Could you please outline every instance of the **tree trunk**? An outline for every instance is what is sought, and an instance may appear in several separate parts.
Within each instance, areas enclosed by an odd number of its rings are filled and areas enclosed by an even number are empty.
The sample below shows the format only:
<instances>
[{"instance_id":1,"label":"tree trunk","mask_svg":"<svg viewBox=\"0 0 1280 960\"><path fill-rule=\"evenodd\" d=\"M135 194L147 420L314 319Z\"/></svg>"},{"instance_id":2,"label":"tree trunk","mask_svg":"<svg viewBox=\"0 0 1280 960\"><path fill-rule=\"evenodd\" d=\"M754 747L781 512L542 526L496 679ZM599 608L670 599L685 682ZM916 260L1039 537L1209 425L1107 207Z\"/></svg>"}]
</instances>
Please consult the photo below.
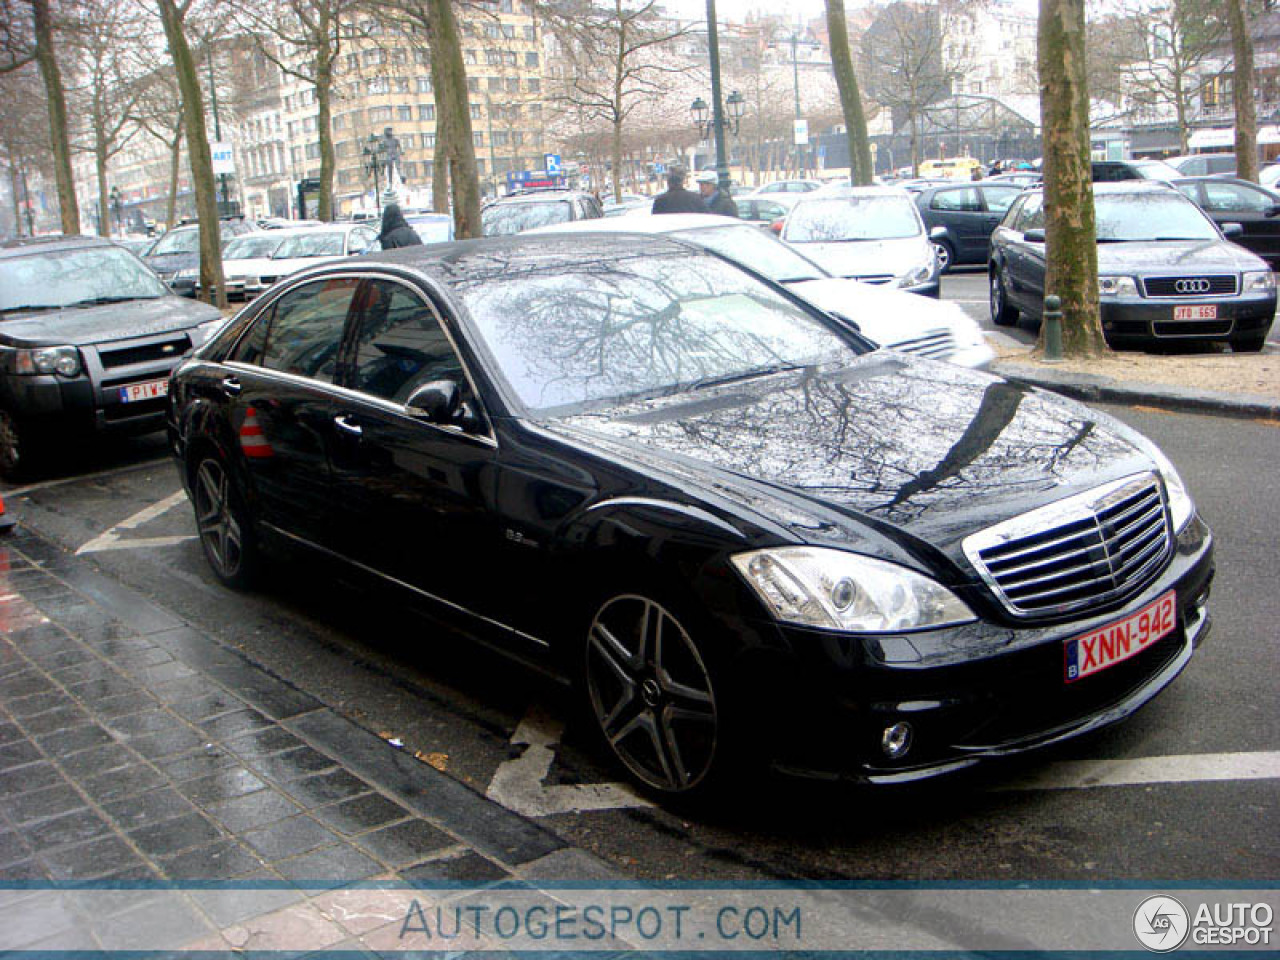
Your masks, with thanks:
<instances>
[{"instance_id":1,"label":"tree trunk","mask_svg":"<svg viewBox=\"0 0 1280 960\"><path fill-rule=\"evenodd\" d=\"M105 142L100 130L95 130L94 157L98 191L100 216L98 234L103 237L111 237L111 212L109 202L109 193L107 185L108 167Z\"/></svg>"},{"instance_id":2,"label":"tree trunk","mask_svg":"<svg viewBox=\"0 0 1280 960\"><path fill-rule=\"evenodd\" d=\"M23 236L22 212L20 184L17 164L10 152L9 159L9 167L10 187L15 227L15 236L19 237Z\"/></svg>"},{"instance_id":3,"label":"tree trunk","mask_svg":"<svg viewBox=\"0 0 1280 960\"><path fill-rule=\"evenodd\" d=\"M80 234L80 220L70 156L70 147L67 130L67 109L60 71L53 46L53 27L49 0L31 0L34 20L36 46L35 53L46 92L57 191L63 233L69 235Z\"/></svg>"},{"instance_id":4,"label":"tree trunk","mask_svg":"<svg viewBox=\"0 0 1280 960\"><path fill-rule=\"evenodd\" d=\"M448 148L456 234L459 239L481 236L480 199L464 61L455 17L449 0L426 0L432 50L433 76L439 78L435 91L438 116L447 114Z\"/></svg>"},{"instance_id":5,"label":"tree trunk","mask_svg":"<svg viewBox=\"0 0 1280 960\"><path fill-rule=\"evenodd\" d=\"M866 122L849 44L844 0L826 0L826 13L833 69L838 87L847 133L852 184L867 185L872 182L873 172Z\"/></svg>"},{"instance_id":6,"label":"tree trunk","mask_svg":"<svg viewBox=\"0 0 1280 960\"><path fill-rule=\"evenodd\" d=\"M433 48L430 64L430 71L436 110L436 126L435 145L433 150L432 189L432 205L435 212L448 212L450 208L450 156L448 146L451 136L448 111L439 94L434 92L443 89L444 80L439 68L439 61Z\"/></svg>"},{"instance_id":7,"label":"tree trunk","mask_svg":"<svg viewBox=\"0 0 1280 960\"><path fill-rule=\"evenodd\" d=\"M1095 222L1089 148L1089 107L1086 73L1084 0L1040 0L1038 34L1038 56L1044 165L1044 197L1046 221L1046 294L1060 297L1063 311L1062 338L1064 355L1080 357L1096 355L1105 349L1099 318ZM1041 347L1045 336L1042 324Z\"/></svg>"},{"instance_id":8,"label":"tree trunk","mask_svg":"<svg viewBox=\"0 0 1280 960\"><path fill-rule=\"evenodd\" d=\"M322 39L315 52L314 87L317 103L317 128L320 157L319 190L317 205L317 216L321 221L332 222L334 215L333 202L335 162L335 154L331 129L332 53L329 37L329 6L321 2L317 12L319 22L317 33Z\"/></svg>"},{"instance_id":9,"label":"tree trunk","mask_svg":"<svg viewBox=\"0 0 1280 960\"><path fill-rule=\"evenodd\" d=\"M194 62L184 31L183 17L173 0L157 0L180 91L187 135L189 167L195 196L200 238L200 284L207 298L221 308L227 304L220 249L220 228L210 150L205 123L203 99Z\"/></svg>"},{"instance_id":10,"label":"tree trunk","mask_svg":"<svg viewBox=\"0 0 1280 960\"><path fill-rule=\"evenodd\" d=\"M909 125L910 133L910 160L913 177L919 177L919 139L916 114L912 112Z\"/></svg>"},{"instance_id":11,"label":"tree trunk","mask_svg":"<svg viewBox=\"0 0 1280 960\"><path fill-rule=\"evenodd\" d=\"M170 145L170 169L169 190L166 208L165 222L166 230L172 228L176 221L176 212L177 196L179 185L181 146L183 138L183 118L180 110L175 127L173 140Z\"/></svg>"},{"instance_id":12,"label":"tree trunk","mask_svg":"<svg viewBox=\"0 0 1280 960\"><path fill-rule=\"evenodd\" d=\"M1259 174L1257 152L1257 119L1254 98L1254 49L1244 11L1244 0L1226 0L1227 10L1232 40L1234 70L1233 97L1235 116L1235 152L1237 164L1236 177L1256 182Z\"/></svg>"}]
</instances>

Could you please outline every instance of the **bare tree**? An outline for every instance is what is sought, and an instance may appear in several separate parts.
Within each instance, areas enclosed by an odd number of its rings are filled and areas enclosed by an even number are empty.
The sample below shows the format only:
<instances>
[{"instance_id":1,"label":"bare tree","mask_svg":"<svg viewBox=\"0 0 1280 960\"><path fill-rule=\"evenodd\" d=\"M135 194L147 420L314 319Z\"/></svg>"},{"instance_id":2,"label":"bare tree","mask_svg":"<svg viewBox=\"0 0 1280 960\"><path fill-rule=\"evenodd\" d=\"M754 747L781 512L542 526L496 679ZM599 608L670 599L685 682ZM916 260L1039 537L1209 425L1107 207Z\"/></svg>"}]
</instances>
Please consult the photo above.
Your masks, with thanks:
<instances>
[{"instance_id":1,"label":"bare tree","mask_svg":"<svg viewBox=\"0 0 1280 960\"><path fill-rule=\"evenodd\" d=\"M161 16L181 96L187 134L188 156L199 224L200 250L200 284L206 295L213 294L219 307L226 307L226 293L221 258L220 230L210 149L205 122L204 103L195 64L186 34L188 16L195 0L184 0L180 5L174 0L155 0Z\"/></svg>"},{"instance_id":2,"label":"bare tree","mask_svg":"<svg viewBox=\"0 0 1280 960\"><path fill-rule=\"evenodd\" d=\"M331 124L335 67L343 45L353 35L353 22L361 0L274 0L265 4L259 0L241 0L237 5L238 15L257 42L261 52L285 74L310 85L314 93L317 110L317 132L320 163L317 217L326 221L333 219L333 188L336 163Z\"/></svg>"},{"instance_id":3,"label":"bare tree","mask_svg":"<svg viewBox=\"0 0 1280 960\"><path fill-rule=\"evenodd\" d=\"M479 187L470 117L466 71L457 22L450 0L426 0L428 37L431 45L431 73L438 115L445 118L447 138L446 151L449 167L456 235L463 239L481 236ZM437 152L441 142L437 135Z\"/></svg>"},{"instance_id":4,"label":"bare tree","mask_svg":"<svg viewBox=\"0 0 1280 960\"><path fill-rule=\"evenodd\" d=\"M1160 110L1171 110L1177 127L1180 153L1189 151L1189 109L1206 78L1203 68L1221 46L1228 32L1224 0L1167 0L1161 5L1150 7L1145 3L1133 9L1128 20L1129 29L1135 32L1141 55L1123 67L1123 75L1138 102Z\"/></svg>"},{"instance_id":5,"label":"bare tree","mask_svg":"<svg viewBox=\"0 0 1280 960\"><path fill-rule=\"evenodd\" d=\"M44 92L42 82L33 64L28 60L28 66L6 74L4 96L0 98L0 155L7 170L10 186L15 233L19 235L30 230L31 224L23 221L29 173L48 170L52 155L49 143Z\"/></svg>"},{"instance_id":6,"label":"bare tree","mask_svg":"<svg viewBox=\"0 0 1280 960\"><path fill-rule=\"evenodd\" d=\"M34 54L45 88L55 179L63 234L74 235L80 232L79 213L71 165L65 93L54 43L55 28L49 0L30 0L34 31Z\"/></svg>"},{"instance_id":7,"label":"bare tree","mask_svg":"<svg viewBox=\"0 0 1280 960\"><path fill-rule=\"evenodd\" d=\"M843 0L826 0L826 13L833 69L838 86L848 139L851 179L854 184L865 185L872 183L874 171L862 101L849 43L848 31Z\"/></svg>"},{"instance_id":8,"label":"bare tree","mask_svg":"<svg viewBox=\"0 0 1280 960\"><path fill-rule=\"evenodd\" d=\"M659 17L657 0L567 0L561 3L543 5L540 9L562 52L567 69L553 81L548 99L581 112L582 117L607 122L612 133L611 156L615 200L621 201L623 127L640 106L660 98L671 76L686 72L689 67L668 55L672 42L689 34L689 28Z\"/></svg>"},{"instance_id":9,"label":"bare tree","mask_svg":"<svg viewBox=\"0 0 1280 960\"><path fill-rule=\"evenodd\" d=\"M184 137L184 113L176 78L171 70L156 70L145 78L140 96L134 105L133 120L146 133L165 144L169 152L169 169L165 224L168 229L176 223L176 208L180 174L181 150Z\"/></svg>"},{"instance_id":10,"label":"bare tree","mask_svg":"<svg viewBox=\"0 0 1280 960\"><path fill-rule=\"evenodd\" d=\"M1069 356L1090 356L1105 350L1099 316L1095 222L1090 162L1089 103L1086 75L1084 0L1039 0L1038 50L1044 166L1044 201L1046 221L1046 295L1060 296L1063 310L1063 350Z\"/></svg>"},{"instance_id":11,"label":"bare tree","mask_svg":"<svg viewBox=\"0 0 1280 960\"><path fill-rule=\"evenodd\" d=\"M1245 14L1244 0L1225 0L1232 41L1234 78L1233 91L1235 114L1235 150L1238 177L1256 182L1258 178L1257 145L1257 118L1254 100L1255 81L1253 44Z\"/></svg>"}]
</instances>

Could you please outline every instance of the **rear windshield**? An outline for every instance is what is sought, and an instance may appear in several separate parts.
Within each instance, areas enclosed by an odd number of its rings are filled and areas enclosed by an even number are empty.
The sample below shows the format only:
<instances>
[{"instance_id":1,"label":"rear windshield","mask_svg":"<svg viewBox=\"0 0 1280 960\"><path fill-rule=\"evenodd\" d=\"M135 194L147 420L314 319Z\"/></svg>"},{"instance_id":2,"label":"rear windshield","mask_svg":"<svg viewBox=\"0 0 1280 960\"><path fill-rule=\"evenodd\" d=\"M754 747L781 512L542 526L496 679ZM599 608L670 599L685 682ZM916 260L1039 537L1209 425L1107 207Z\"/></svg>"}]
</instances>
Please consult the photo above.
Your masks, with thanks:
<instances>
[{"instance_id":1,"label":"rear windshield","mask_svg":"<svg viewBox=\"0 0 1280 960\"><path fill-rule=\"evenodd\" d=\"M199 249L199 231L194 229L172 231L159 238L149 255L158 255L180 253L196 253Z\"/></svg>"},{"instance_id":2,"label":"rear windshield","mask_svg":"<svg viewBox=\"0 0 1280 960\"><path fill-rule=\"evenodd\" d=\"M285 238L266 236L254 235L236 239L227 244L223 252L224 259L270 258Z\"/></svg>"},{"instance_id":3,"label":"rear windshield","mask_svg":"<svg viewBox=\"0 0 1280 960\"><path fill-rule=\"evenodd\" d=\"M344 252L344 234L339 232L322 232L316 231L285 238L272 257L276 259L299 258L327 256L342 256Z\"/></svg>"},{"instance_id":4,"label":"rear windshield","mask_svg":"<svg viewBox=\"0 0 1280 960\"><path fill-rule=\"evenodd\" d=\"M527 202L493 205L482 212L483 235L488 236L502 236L515 234L539 227L568 222L571 218L571 208L569 202L561 200L551 200L543 202Z\"/></svg>"},{"instance_id":5,"label":"rear windshield","mask_svg":"<svg viewBox=\"0 0 1280 960\"><path fill-rule=\"evenodd\" d=\"M58 307L139 299L152 299L167 295L168 291L151 270L126 250L113 246L105 246L72 250L52 251L0 260L0 312L16 311L25 308Z\"/></svg>"},{"instance_id":6,"label":"rear windshield","mask_svg":"<svg viewBox=\"0 0 1280 960\"><path fill-rule=\"evenodd\" d=\"M906 238L919 235L923 230L913 202L905 195L890 196L859 196L803 201L793 209L786 222L784 237L788 242L832 242Z\"/></svg>"}]
</instances>

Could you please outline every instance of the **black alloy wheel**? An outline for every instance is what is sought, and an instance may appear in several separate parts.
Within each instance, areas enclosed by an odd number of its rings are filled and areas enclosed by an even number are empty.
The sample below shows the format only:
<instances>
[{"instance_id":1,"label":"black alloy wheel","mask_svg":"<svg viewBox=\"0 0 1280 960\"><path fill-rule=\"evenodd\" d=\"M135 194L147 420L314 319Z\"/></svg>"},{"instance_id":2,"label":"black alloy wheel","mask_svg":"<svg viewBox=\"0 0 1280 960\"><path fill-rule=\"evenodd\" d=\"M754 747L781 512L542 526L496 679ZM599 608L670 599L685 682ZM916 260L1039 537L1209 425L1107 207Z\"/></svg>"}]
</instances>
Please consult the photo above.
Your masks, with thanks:
<instances>
[{"instance_id":1,"label":"black alloy wheel","mask_svg":"<svg viewBox=\"0 0 1280 960\"><path fill-rule=\"evenodd\" d=\"M940 274L948 273L954 260L954 255L950 246L946 241L934 241L933 246L937 260Z\"/></svg>"},{"instance_id":2,"label":"black alloy wheel","mask_svg":"<svg viewBox=\"0 0 1280 960\"><path fill-rule=\"evenodd\" d=\"M616 756L643 785L667 795L691 794L712 780L722 752L716 694L703 652L670 608L644 595L616 595L601 606L591 622L586 645L585 669L586 691L597 728Z\"/></svg>"},{"instance_id":3,"label":"black alloy wheel","mask_svg":"<svg viewBox=\"0 0 1280 960\"><path fill-rule=\"evenodd\" d=\"M7 410L0 408L0 475L12 479L18 479L28 474L31 463L31 454L28 434L24 425L20 423L16 417Z\"/></svg>"},{"instance_id":4,"label":"black alloy wheel","mask_svg":"<svg viewBox=\"0 0 1280 960\"><path fill-rule=\"evenodd\" d=\"M226 585L238 588L248 586L253 577L256 561L256 550L247 520L239 504L239 499L222 462L215 455L208 455L200 460L193 476L192 496L198 532L205 555L215 575Z\"/></svg>"},{"instance_id":5,"label":"black alloy wheel","mask_svg":"<svg viewBox=\"0 0 1280 960\"><path fill-rule=\"evenodd\" d=\"M1012 326L1018 321L1019 312L1008 303L1006 293L999 269L993 269L990 274L990 314L993 324L1000 326Z\"/></svg>"}]
</instances>

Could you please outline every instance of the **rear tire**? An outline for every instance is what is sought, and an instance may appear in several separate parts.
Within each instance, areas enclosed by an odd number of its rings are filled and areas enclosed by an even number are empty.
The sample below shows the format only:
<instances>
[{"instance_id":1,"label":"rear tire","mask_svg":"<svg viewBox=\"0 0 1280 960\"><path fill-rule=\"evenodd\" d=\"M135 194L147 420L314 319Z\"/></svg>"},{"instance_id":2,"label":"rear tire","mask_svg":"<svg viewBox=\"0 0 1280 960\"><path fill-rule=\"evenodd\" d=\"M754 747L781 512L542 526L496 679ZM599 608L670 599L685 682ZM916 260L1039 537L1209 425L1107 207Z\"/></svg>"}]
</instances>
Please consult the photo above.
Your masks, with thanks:
<instances>
[{"instance_id":1,"label":"rear tire","mask_svg":"<svg viewBox=\"0 0 1280 960\"><path fill-rule=\"evenodd\" d=\"M1010 305L999 270L994 268L990 274L990 316L993 323L998 326L1011 326L1016 324L1019 318L1019 311Z\"/></svg>"},{"instance_id":2,"label":"rear tire","mask_svg":"<svg viewBox=\"0 0 1280 960\"><path fill-rule=\"evenodd\" d=\"M34 451L31 427L21 419L6 409L0 408L0 475L12 481L21 480L31 476L33 465L38 459Z\"/></svg>"},{"instance_id":3,"label":"rear tire","mask_svg":"<svg viewBox=\"0 0 1280 960\"><path fill-rule=\"evenodd\" d=\"M255 582L259 569L260 552L243 502L221 458L209 450L194 457L191 475L191 495L201 545L212 572L224 585L236 589L246 589Z\"/></svg>"},{"instance_id":4,"label":"rear tire","mask_svg":"<svg viewBox=\"0 0 1280 960\"><path fill-rule=\"evenodd\" d=\"M939 274L945 274L949 272L955 260L955 256L950 244L945 241L935 241L933 244L939 267Z\"/></svg>"},{"instance_id":5,"label":"rear tire","mask_svg":"<svg viewBox=\"0 0 1280 960\"><path fill-rule=\"evenodd\" d=\"M1231 338L1230 345L1232 351L1238 353L1256 353L1262 351L1265 344L1266 333L1256 335Z\"/></svg>"}]
</instances>

